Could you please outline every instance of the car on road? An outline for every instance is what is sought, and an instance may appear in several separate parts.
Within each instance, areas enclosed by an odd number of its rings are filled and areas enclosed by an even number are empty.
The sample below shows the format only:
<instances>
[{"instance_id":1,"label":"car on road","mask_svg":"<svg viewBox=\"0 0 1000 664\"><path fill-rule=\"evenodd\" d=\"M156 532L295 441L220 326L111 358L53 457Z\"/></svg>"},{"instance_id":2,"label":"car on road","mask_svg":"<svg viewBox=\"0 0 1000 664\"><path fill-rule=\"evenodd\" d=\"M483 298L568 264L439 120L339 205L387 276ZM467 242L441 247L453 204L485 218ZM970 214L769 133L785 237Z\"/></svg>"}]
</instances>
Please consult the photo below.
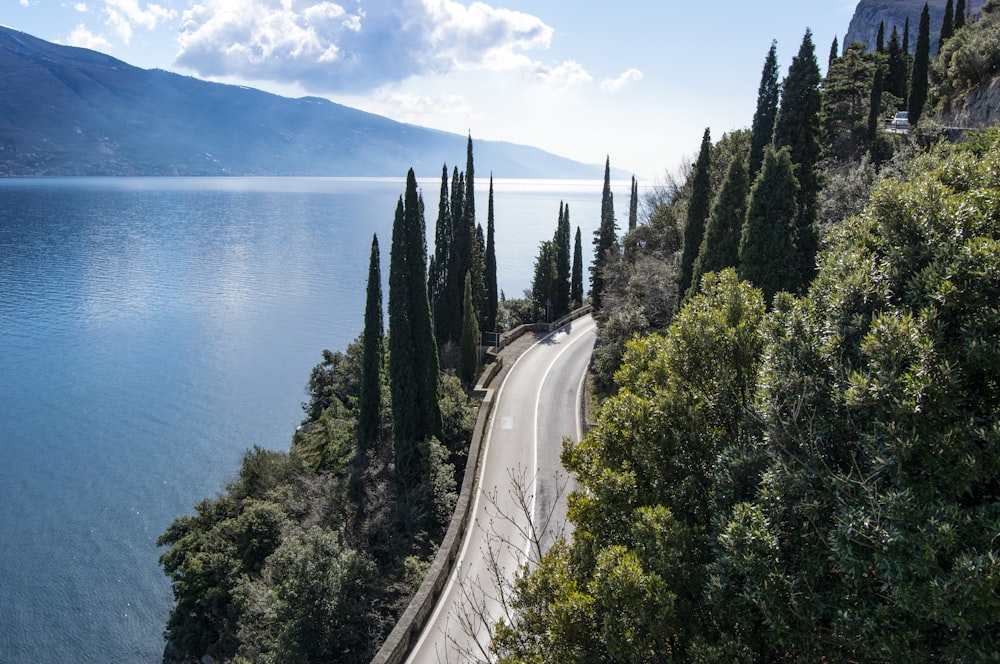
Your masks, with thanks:
<instances>
[{"instance_id":1,"label":"car on road","mask_svg":"<svg viewBox=\"0 0 1000 664\"><path fill-rule=\"evenodd\" d=\"M909 127L908 112L906 111L900 111L895 114L890 123L891 127L895 129L905 129Z\"/></svg>"}]
</instances>

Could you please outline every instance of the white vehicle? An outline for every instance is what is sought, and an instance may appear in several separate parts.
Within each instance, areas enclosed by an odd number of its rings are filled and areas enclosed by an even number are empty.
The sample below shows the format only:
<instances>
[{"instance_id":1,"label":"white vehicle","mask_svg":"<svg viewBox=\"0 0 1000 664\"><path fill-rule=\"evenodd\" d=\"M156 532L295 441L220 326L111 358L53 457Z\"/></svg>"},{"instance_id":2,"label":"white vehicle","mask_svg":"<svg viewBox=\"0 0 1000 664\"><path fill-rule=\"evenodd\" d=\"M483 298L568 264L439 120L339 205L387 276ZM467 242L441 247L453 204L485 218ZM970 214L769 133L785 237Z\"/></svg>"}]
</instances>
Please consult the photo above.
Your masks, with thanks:
<instances>
[{"instance_id":1,"label":"white vehicle","mask_svg":"<svg viewBox=\"0 0 1000 664\"><path fill-rule=\"evenodd\" d=\"M890 123L891 126L895 129L905 129L909 127L908 115L908 111L901 111L896 113Z\"/></svg>"}]
</instances>

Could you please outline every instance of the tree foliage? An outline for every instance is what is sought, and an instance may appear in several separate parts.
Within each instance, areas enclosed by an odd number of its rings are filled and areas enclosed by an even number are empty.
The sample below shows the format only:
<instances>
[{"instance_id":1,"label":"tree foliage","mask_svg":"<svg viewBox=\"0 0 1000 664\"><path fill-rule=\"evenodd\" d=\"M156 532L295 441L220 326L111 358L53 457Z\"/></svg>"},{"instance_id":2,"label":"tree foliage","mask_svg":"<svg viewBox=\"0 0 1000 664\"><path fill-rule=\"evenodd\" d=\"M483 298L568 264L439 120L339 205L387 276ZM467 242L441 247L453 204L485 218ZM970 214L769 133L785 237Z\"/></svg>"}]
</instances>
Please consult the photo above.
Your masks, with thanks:
<instances>
[{"instance_id":1,"label":"tree foliage","mask_svg":"<svg viewBox=\"0 0 1000 664\"><path fill-rule=\"evenodd\" d=\"M776 42L772 43L764 64L759 87L756 108L753 118L749 160L749 178L752 182L762 166L765 148L772 143L780 96L779 73L776 51L777 47Z\"/></svg>"},{"instance_id":2,"label":"tree foliage","mask_svg":"<svg viewBox=\"0 0 1000 664\"><path fill-rule=\"evenodd\" d=\"M907 104L910 124L915 126L922 116L927 102L929 84L928 80L930 57L930 21L928 5L925 3L919 22L910 80L910 90Z\"/></svg>"},{"instance_id":3,"label":"tree foliage","mask_svg":"<svg viewBox=\"0 0 1000 664\"><path fill-rule=\"evenodd\" d=\"M595 309L600 309L602 305L602 296L606 279L605 268L609 260L614 260L617 243L617 230L614 212L613 198L610 182L610 159L606 158L604 181L602 193L601 218L599 226L594 235L594 259L591 269L591 302Z\"/></svg>"},{"instance_id":4,"label":"tree foliage","mask_svg":"<svg viewBox=\"0 0 1000 664\"><path fill-rule=\"evenodd\" d=\"M684 228L684 240L680 268L679 292L683 294L691 287L694 271L694 264L699 253L704 235L705 224L709 217L712 195L710 171L712 146L710 132L707 127L704 132L695 168L691 195L688 202L686 220Z\"/></svg>"}]
</instances>

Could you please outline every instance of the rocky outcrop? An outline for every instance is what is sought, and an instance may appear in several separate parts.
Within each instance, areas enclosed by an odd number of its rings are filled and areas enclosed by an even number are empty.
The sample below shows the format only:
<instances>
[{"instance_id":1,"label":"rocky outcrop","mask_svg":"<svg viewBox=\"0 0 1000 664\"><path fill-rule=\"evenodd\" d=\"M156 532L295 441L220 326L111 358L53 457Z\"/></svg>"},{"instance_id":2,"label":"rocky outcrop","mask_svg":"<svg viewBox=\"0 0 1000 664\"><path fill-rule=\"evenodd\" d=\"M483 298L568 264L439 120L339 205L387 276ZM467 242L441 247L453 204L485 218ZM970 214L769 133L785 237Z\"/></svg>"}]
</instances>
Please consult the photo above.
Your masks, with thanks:
<instances>
[{"instance_id":1,"label":"rocky outcrop","mask_svg":"<svg viewBox=\"0 0 1000 664\"><path fill-rule=\"evenodd\" d=\"M983 128L994 125L1000 124L1000 78L996 78L991 83L972 92L961 105L957 105L947 112L941 114L935 118L936 122L949 127L976 128Z\"/></svg>"},{"instance_id":2,"label":"rocky outcrop","mask_svg":"<svg viewBox=\"0 0 1000 664\"><path fill-rule=\"evenodd\" d=\"M854 42L864 43L869 50L875 50L877 34L880 23L884 21L885 27L885 39L887 44L894 25L901 35L907 18L910 20L910 50L914 48L920 15L926 1L930 14L931 54L937 53L940 32L947 0L861 0L858 4L842 43L843 48ZM984 0L967 0L967 9L973 15L978 14Z\"/></svg>"}]
</instances>

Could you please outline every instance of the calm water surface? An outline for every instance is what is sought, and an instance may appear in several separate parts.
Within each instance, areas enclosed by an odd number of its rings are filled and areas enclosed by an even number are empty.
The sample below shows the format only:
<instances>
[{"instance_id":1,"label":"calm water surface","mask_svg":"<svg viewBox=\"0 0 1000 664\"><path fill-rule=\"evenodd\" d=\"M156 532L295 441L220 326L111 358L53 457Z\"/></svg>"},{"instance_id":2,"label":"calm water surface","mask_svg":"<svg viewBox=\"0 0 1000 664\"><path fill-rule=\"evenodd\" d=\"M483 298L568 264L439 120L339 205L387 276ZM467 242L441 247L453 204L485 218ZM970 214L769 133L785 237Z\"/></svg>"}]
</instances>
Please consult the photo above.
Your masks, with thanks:
<instances>
[{"instance_id":1,"label":"calm water surface","mask_svg":"<svg viewBox=\"0 0 1000 664\"><path fill-rule=\"evenodd\" d=\"M0 540L0 662L155 662L162 654L162 631L171 602L168 582L158 566L157 538L174 518L221 491L250 444L285 450L301 414L305 383L323 348L342 349L361 332L371 233L379 234L386 280L391 221L403 180L211 178L66 179L0 180ZM538 243L553 236L560 200L569 201L572 227L581 226L587 265L592 234L599 221L601 182L507 181L495 183L498 281L508 296L518 296L529 286ZM422 180L431 247L439 179ZM620 218L627 209L628 183L615 188ZM477 210L485 227L486 189L477 190Z\"/></svg>"}]
</instances>

